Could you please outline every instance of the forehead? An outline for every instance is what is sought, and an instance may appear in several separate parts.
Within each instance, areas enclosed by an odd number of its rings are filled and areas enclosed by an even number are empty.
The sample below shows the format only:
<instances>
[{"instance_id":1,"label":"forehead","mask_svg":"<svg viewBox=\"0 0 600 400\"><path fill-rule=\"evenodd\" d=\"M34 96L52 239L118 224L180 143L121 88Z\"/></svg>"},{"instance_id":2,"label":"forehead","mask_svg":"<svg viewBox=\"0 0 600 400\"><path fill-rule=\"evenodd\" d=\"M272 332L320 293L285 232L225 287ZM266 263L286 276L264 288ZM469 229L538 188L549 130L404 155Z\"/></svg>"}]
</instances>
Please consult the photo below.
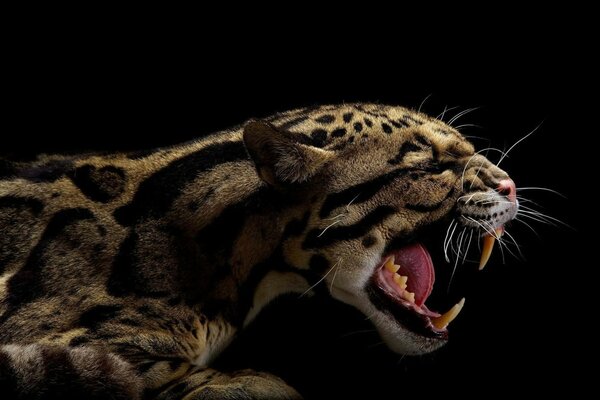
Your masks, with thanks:
<instances>
[{"instance_id":1,"label":"forehead","mask_svg":"<svg viewBox=\"0 0 600 400\"><path fill-rule=\"evenodd\" d=\"M339 150L355 143L374 139L383 140L396 140L417 136L418 139L430 142L437 141L464 141L463 137L455 130L441 121L419 112L402 107L376 104L360 104L331 105L299 109L276 115L272 117L270 122L284 130L305 136L308 143L316 147Z\"/></svg>"}]
</instances>

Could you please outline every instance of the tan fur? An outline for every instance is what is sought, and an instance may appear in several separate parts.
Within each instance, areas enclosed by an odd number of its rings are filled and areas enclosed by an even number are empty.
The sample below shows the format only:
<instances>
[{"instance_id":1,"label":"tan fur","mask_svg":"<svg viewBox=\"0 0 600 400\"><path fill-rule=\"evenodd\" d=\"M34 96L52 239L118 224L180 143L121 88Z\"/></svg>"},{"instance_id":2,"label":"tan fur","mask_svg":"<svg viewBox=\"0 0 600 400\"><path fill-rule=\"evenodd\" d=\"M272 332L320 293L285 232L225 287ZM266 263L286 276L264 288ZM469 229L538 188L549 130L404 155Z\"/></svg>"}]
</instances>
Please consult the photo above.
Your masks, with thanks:
<instances>
[{"instance_id":1,"label":"tan fur","mask_svg":"<svg viewBox=\"0 0 600 400\"><path fill-rule=\"evenodd\" d=\"M324 277L326 292L368 313L374 310L361 293L388 243L447 217L464 191L465 180L486 196L506 174L481 156L474 156L474 147L454 129L433 118L405 108L370 104L350 104L291 111L229 131L134 158L126 154L67 156L44 156L30 164L12 164L14 171L0 179L0 206L0 256L9 261L0 266L0 344L76 346L70 355L73 364L88 379L97 378L89 352L102 348L136 371L144 387L155 391L159 398L176 398L176 383L185 383L187 399L211 391L245 391L255 399L276 393L282 398L295 398L298 394L278 379L254 373L228 375L197 369L205 367L268 302L283 292L303 292ZM442 345L438 341L422 340L382 314L373 320L392 349L407 353L427 352ZM387 182L367 197L359 191L345 199L344 192L400 170L412 171ZM363 232L352 236L364 220L383 208L391 211ZM408 142L418 147L400 157L399 151ZM327 211L323 211L336 196L346 200ZM446 171L430 172L435 165L451 166ZM18 357L31 357L28 349ZM30 294L20 284L34 288ZM56 172L55 179L42 178ZM319 262L326 270L314 269ZM429 212L417 210L435 206ZM364 246L367 236L373 244Z\"/></svg>"}]
</instances>

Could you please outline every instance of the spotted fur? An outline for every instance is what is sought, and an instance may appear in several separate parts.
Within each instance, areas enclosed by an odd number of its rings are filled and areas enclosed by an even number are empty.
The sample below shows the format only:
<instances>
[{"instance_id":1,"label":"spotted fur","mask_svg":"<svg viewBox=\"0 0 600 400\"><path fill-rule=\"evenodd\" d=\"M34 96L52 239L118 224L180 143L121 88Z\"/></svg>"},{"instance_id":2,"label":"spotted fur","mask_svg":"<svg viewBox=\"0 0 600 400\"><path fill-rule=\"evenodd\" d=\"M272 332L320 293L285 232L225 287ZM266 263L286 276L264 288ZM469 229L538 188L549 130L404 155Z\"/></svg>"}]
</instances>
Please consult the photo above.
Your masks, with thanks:
<instances>
[{"instance_id":1,"label":"spotted fur","mask_svg":"<svg viewBox=\"0 0 600 400\"><path fill-rule=\"evenodd\" d=\"M258 120L181 145L138 154L43 156L31 163L0 162L0 379L0 392L11 398L44 398L58 393L63 398L296 398L300 395L276 377L249 370L227 375L210 369L211 361L268 302L282 293L316 291L353 305L373 317L376 327L393 350L409 354L433 350L442 344L436 338L423 338L397 324L378 300L365 291L365 283L385 250L455 211L461 194L489 193L506 174L475 153L472 146L456 130L433 118L404 108L369 104L350 104L300 109Z\"/></svg>"}]
</instances>

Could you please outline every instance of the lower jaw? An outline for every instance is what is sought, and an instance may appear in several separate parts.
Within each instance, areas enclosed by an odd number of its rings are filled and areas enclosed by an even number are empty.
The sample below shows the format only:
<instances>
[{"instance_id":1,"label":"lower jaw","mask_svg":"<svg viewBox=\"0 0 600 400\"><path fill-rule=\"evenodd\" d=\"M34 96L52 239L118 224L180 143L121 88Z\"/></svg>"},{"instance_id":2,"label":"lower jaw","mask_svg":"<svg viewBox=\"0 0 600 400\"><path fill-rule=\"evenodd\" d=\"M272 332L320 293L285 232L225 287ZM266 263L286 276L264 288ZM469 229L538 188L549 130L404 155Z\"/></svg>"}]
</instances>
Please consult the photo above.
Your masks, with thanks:
<instances>
[{"instance_id":1,"label":"lower jaw","mask_svg":"<svg viewBox=\"0 0 600 400\"><path fill-rule=\"evenodd\" d=\"M431 339L436 339L446 342L448 339L448 331L432 329L431 323L427 317L419 314L405 307L400 307L395 300L384 294L373 278L366 289L369 299L378 310L389 315L399 324L413 333Z\"/></svg>"}]
</instances>

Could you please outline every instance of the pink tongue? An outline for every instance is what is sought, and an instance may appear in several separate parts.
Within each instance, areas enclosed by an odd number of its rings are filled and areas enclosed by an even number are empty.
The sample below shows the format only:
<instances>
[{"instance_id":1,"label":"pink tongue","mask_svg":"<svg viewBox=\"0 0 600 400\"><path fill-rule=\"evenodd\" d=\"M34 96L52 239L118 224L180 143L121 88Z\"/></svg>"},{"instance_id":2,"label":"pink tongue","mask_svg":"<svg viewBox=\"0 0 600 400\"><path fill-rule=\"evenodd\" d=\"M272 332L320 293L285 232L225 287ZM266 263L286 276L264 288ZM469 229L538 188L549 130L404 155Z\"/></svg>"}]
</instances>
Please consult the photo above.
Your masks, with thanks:
<instances>
[{"instance_id":1,"label":"pink tongue","mask_svg":"<svg viewBox=\"0 0 600 400\"><path fill-rule=\"evenodd\" d=\"M412 244L401 249L395 253L395 263L401 266L398 273L408 276L407 290L415 294L415 302L417 306L422 306L432 291L435 277L432 260L428 252L422 245L418 244Z\"/></svg>"}]
</instances>

